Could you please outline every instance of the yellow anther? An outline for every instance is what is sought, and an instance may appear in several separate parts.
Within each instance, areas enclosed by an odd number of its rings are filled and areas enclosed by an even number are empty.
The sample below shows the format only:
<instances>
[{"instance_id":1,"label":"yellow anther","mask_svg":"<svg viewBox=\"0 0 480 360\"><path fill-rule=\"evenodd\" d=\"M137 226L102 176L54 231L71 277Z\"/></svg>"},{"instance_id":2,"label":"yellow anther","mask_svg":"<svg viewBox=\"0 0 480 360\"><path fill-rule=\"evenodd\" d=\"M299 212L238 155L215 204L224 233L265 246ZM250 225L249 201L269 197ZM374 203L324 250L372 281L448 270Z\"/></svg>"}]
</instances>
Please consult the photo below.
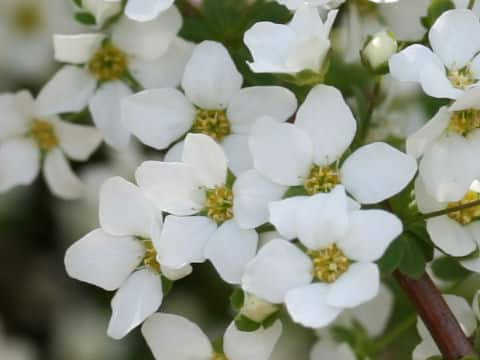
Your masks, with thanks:
<instances>
[{"instance_id":1,"label":"yellow anther","mask_svg":"<svg viewBox=\"0 0 480 360\"><path fill-rule=\"evenodd\" d=\"M210 110L198 109L195 120L192 127L191 132L204 134L209 136L218 141L220 141L226 136L230 134L231 130L230 123L226 114L225 110Z\"/></svg>"},{"instance_id":2,"label":"yellow anther","mask_svg":"<svg viewBox=\"0 0 480 360\"><path fill-rule=\"evenodd\" d=\"M322 192L329 192L337 185L341 183L340 179L340 175L338 169L327 166L321 167L317 165L313 165L311 169L308 177L304 183L304 187L306 191L309 195L313 195Z\"/></svg>"},{"instance_id":3,"label":"yellow anther","mask_svg":"<svg viewBox=\"0 0 480 360\"><path fill-rule=\"evenodd\" d=\"M107 44L98 50L96 54L93 57L88 65L90 71L99 81L109 81L118 80L126 72L128 64L128 57L123 51L110 44Z\"/></svg>"},{"instance_id":4,"label":"yellow anther","mask_svg":"<svg viewBox=\"0 0 480 360\"><path fill-rule=\"evenodd\" d=\"M480 111L473 109L468 110L458 111L453 113L450 119L450 123L448 129L461 135L466 135L472 130L480 128Z\"/></svg>"},{"instance_id":5,"label":"yellow anther","mask_svg":"<svg viewBox=\"0 0 480 360\"><path fill-rule=\"evenodd\" d=\"M460 89L464 89L473 84L476 82L475 76L474 75L471 71L467 65L466 67L456 70L452 70L448 72L448 78L454 87Z\"/></svg>"},{"instance_id":6,"label":"yellow anther","mask_svg":"<svg viewBox=\"0 0 480 360\"><path fill-rule=\"evenodd\" d=\"M58 146L59 142L53 125L49 122L41 119L37 119L33 121L31 128L31 135L37 143L41 150L45 151L49 151Z\"/></svg>"},{"instance_id":7,"label":"yellow anther","mask_svg":"<svg viewBox=\"0 0 480 360\"><path fill-rule=\"evenodd\" d=\"M157 259L157 253L153 243L151 240L144 240L143 242L146 252L143 260L143 264L148 267L159 273L161 273L161 266Z\"/></svg>"},{"instance_id":8,"label":"yellow anther","mask_svg":"<svg viewBox=\"0 0 480 360\"><path fill-rule=\"evenodd\" d=\"M313 262L314 268L314 276L322 282L329 283L333 283L343 274L347 271L350 265L350 261L340 249L334 244L322 250L310 251L308 253Z\"/></svg>"},{"instance_id":9,"label":"yellow anther","mask_svg":"<svg viewBox=\"0 0 480 360\"><path fill-rule=\"evenodd\" d=\"M480 205L475 206L461 210L449 213L448 216L452 219L463 225L468 225L473 221L480 218ZM454 208L459 206L466 205L474 201L480 200L480 197L478 193L473 191L469 191L464 198L459 201L448 204L448 208Z\"/></svg>"},{"instance_id":10,"label":"yellow anther","mask_svg":"<svg viewBox=\"0 0 480 360\"><path fill-rule=\"evenodd\" d=\"M207 197L205 206L205 210L208 216L218 224L222 223L233 218L233 191L225 186L221 186L207 191Z\"/></svg>"}]
</instances>

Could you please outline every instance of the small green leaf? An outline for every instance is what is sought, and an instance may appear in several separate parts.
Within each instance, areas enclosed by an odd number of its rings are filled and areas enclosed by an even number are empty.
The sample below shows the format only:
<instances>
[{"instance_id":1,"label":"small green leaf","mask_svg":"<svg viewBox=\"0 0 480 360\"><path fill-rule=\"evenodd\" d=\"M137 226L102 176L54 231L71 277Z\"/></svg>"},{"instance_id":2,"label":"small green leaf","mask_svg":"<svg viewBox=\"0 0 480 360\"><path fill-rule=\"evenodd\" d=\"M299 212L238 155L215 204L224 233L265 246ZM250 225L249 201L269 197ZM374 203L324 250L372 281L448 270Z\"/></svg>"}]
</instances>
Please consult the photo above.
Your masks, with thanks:
<instances>
[{"instance_id":1,"label":"small green leaf","mask_svg":"<svg viewBox=\"0 0 480 360\"><path fill-rule=\"evenodd\" d=\"M390 274L397 269L401 262L404 254L403 241L400 237L392 243L381 258L377 262L378 265L382 274L382 275L386 275Z\"/></svg>"},{"instance_id":2,"label":"small green leaf","mask_svg":"<svg viewBox=\"0 0 480 360\"><path fill-rule=\"evenodd\" d=\"M80 8L83 7L82 0L72 0L75 5Z\"/></svg>"},{"instance_id":3,"label":"small green leaf","mask_svg":"<svg viewBox=\"0 0 480 360\"><path fill-rule=\"evenodd\" d=\"M242 331L248 332L252 332L257 330L260 328L261 324L252 320L245 316L241 314L239 314L235 319L235 323L238 329Z\"/></svg>"},{"instance_id":4,"label":"small green leaf","mask_svg":"<svg viewBox=\"0 0 480 360\"><path fill-rule=\"evenodd\" d=\"M173 286L173 281L163 276L161 276L162 286L163 295L166 296L171 290Z\"/></svg>"},{"instance_id":5,"label":"small green leaf","mask_svg":"<svg viewBox=\"0 0 480 360\"><path fill-rule=\"evenodd\" d=\"M75 19L79 22L85 25L96 25L96 20L94 15L88 12L80 12L75 14Z\"/></svg>"},{"instance_id":6,"label":"small green leaf","mask_svg":"<svg viewBox=\"0 0 480 360\"><path fill-rule=\"evenodd\" d=\"M244 302L245 296L243 290L240 288L236 288L233 292L230 297L230 301L231 305L235 310L239 311L242 309Z\"/></svg>"},{"instance_id":7,"label":"small green leaf","mask_svg":"<svg viewBox=\"0 0 480 360\"><path fill-rule=\"evenodd\" d=\"M305 186L292 186L294 187L289 187L287 191L285 193L283 197L284 199L297 196L306 196L308 195L304 187Z\"/></svg>"},{"instance_id":8,"label":"small green leaf","mask_svg":"<svg viewBox=\"0 0 480 360\"><path fill-rule=\"evenodd\" d=\"M455 9L455 3L451 0L432 0L427 12L427 16L421 18L422 24L428 29L433 26L438 17L448 10Z\"/></svg>"},{"instance_id":9,"label":"small green leaf","mask_svg":"<svg viewBox=\"0 0 480 360\"><path fill-rule=\"evenodd\" d=\"M425 270L426 264L425 251L421 243L421 240L409 233L401 234L402 243L403 241L404 254L401 261L399 265L399 270L403 273L414 279L419 279L423 274Z\"/></svg>"},{"instance_id":10,"label":"small green leaf","mask_svg":"<svg viewBox=\"0 0 480 360\"><path fill-rule=\"evenodd\" d=\"M233 173L230 169L228 169L226 183L227 188L231 189L232 188L234 183L236 179L235 175Z\"/></svg>"}]
</instances>

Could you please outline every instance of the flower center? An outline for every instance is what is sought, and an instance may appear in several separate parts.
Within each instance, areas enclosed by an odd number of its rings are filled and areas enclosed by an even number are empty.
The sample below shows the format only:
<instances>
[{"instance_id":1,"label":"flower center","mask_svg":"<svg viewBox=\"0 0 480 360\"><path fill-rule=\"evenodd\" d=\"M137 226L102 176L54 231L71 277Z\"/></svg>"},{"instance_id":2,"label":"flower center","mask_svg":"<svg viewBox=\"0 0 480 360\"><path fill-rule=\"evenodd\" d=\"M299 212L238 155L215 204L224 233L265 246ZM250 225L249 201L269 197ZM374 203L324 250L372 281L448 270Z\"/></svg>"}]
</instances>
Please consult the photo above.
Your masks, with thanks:
<instances>
[{"instance_id":1,"label":"flower center","mask_svg":"<svg viewBox=\"0 0 480 360\"><path fill-rule=\"evenodd\" d=\"M448 216L452 219L463 225L468 225L473 221L480 218L480 205L479 205L457 211L449 213ZM480 197L478 193L473 191L469 191L464 198L459 201L450 203L447 208L451 208L469 204L471 202L475 201L480 200Z\"/></svg>"},{"instance_id":2,"label":"flower center","mask_svg":"<svg viewBox=\"0 0 480 360\"><path fill-rule=\"evenodd\" d=\"M12 16L14 26L22 32L27 33L32 33L41 26L43 21L42 14L40 10L36 5L32 4L19 4L15 7L13 17Z\"/></svg>"},{"instance_id":3,"label":"flower center","mask_svg":"<svg viewBox=\"0 0 480 360\"><path fill-rule=\"evenodd\" d=\"M191 132L204 134L211 137L217 141L221 141L224 137L230 134L231 130L230 123L226 114L225 110L213 110L197 109L196 117L192 127Z\"/></svg>"},{"instance_id":4,"label":"flower center","mask_svg":"<svg viewBox=\"0 0 480 360\"><path fill-rule=\"evenodd\" d=\"M59 142L58 138L56 134L53 126L50 122L43 120L39 119L35 119L32 124L31 129L31 135L37 143L40 149L44 151L49 151L58 146Z\"/></svg>"},{"instance_id":5,"label":"flower center","mask_svg":"<svg viewBox=\"0 0 480 360\"><path fill-rule=\"evenodd\" d=\"M157 253L154 246L152 241L150 240L143 240L143 244L146 251L143 261L143 264L148 267L152 269L158 273L161 273L161 266L159 262L157 260Z\"/></svg>"},{"instance_id":6,"label":"flower center","mask_svg":"<svg viewBox=\"0 0 480 360\"><path fill-rule=\"evenodd\" d=\"M473 74L468 66L466 66L458 70L452 70L448 72L448 77L450 81L454 87L460 89L464 89L473 84L477 81L476 80Z\"/></svg>"},{"instance_id":7,"label":"flower center","mask_svg":"<svg viewBox=\"0 0 480 360\"><path fill-rule=\"evenodd\" d=\"M471 131L480 128L480 110L471 109L462 111L454 112L450 119L450 123L448 129L461 135L467 135Z\"/></svg>"},{"instance_id":8,"label":"flower center","mask_svg":"<svg viewBox=\"0 0 480 360\"><path fill-rule=\"evenodd\" d=\"M333 283L343 274L347 271L350 265L350 261L340 249L334 244L324 249L313 251L309 251L308 254L313 261L314 269L314 276L322 282L329 283Z\"/></svg>"},{"instance_id":9,"label":"flower center","mask_svg":"<svg viewBox=\"0 0 480 360\"><path fill-rule=\"evenodd\" d=\"M228 360L228 357L227 359L226 355L218 353L214 353L211 359L212 360Z\"/></svg>"},{"instance_id":10,"label":"flower center","mask_svg":"<svg viewBox=\"0 0 480 360\"><path fill-rule=\"evenodd\" d=\"M309 195L313 195L322 192L324 193L329 192L337 185L341 183L340 179L340 175L338 169L327 166L321 167L317 165L313 165L311 169L308 177L304 183L304 187L306 191Z\"/></svg>"},{"instance_id":11,"label":"flower center","mask_svg":"<svg viewBox=\"0 0 480 360\"><path fill-rule=\"evenodd\" d=\"M233 218L233 191L225 186L221 186L213 189L207 190L207 197L205 206L205 210L208 216L212 219L217 223L222 223Z\"/></svg>"},{"instance_id":12,"label":"flower center","mask_svg":"<svg viewBox=\"0 0 480 360\"><path fill-rule=\"evenodd\" d=\"M118 80L126 72L128 63L127 55L121 50L110 44L107 44L97 51L97 52L93 57L88 65L90 71L99 81L109 81Z\"/></svg>"}]
</instances>

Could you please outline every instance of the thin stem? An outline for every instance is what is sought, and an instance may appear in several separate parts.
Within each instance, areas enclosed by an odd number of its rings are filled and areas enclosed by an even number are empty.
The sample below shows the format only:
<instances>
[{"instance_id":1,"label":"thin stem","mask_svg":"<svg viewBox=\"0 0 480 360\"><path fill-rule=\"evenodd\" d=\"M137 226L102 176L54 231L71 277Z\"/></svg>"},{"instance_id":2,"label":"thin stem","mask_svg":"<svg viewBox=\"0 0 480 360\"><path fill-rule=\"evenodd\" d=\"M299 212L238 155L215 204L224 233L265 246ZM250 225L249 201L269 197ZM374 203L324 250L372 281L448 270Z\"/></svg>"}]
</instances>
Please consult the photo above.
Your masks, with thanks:
<instances>
[{"instance_id":1,"label":"thin stem","mask_svg":"<svg viewBox=\"0 0 480 360\"><path fill-rule=\"evenodd\" d=\"M474 5L475 7L476 0L469 0L468 7L468 9L471 9L469 10L473 9Z\"/></svg>"},{"instance_id":2,"label":"thin stem","mask_svg":"<svg viewBox=\"0 0 480 360\"><path fill-rule=\"evenodd\" d=\"M480 200L475 200L477 201L473 201L466 204L460 205L453 207L449 207L445 209L428 213L420 215L420 216L414 218L410 221L406 225L422 220L424 220L445 215L478 206L480 206Z\"/></svg>"},{"instance_id":3,"label":"thin stem","mask_svg":"<svg viewBox=\"0 0 480 360\"><path fill-rule=\"evenodd\" d=\"M446 303L442 295L426 272L419 280L412 279L397 270L394 274L396 279L404 290L428 329L441 352L446 360L457 360L467 356L472 356L476 355L472 344L462 330L457 320L451 310Z\"/></svg>"},{"instance_id":4,"label":"thin stem","mask_svg":"<svg viewBox=\"0 0 480 360\"><path fill-rule=\"evenodd\" d=\"M413 314L400 323L390 332L376 341L376 347L377 351L381 351L387 347L399 337L411 328L416 322L417 317L416 314Z\"/></svg>"},{"instance_id":5,"label":"thin stem","mask_svg":"<svg viewBox=\"0 0 480 360\"><path fill-rule=\"evenodd\" d=\"M357 138L355 142L357 146L363 145L368 134L372 120L375 109L378 103L378 99L380 95L381 89L382 77L378 75L375 79L374 87L372 92L369 98L369 102L368 106L367 113L363 122L362 123L357 135Z\"/></svg>"}]
</instances>

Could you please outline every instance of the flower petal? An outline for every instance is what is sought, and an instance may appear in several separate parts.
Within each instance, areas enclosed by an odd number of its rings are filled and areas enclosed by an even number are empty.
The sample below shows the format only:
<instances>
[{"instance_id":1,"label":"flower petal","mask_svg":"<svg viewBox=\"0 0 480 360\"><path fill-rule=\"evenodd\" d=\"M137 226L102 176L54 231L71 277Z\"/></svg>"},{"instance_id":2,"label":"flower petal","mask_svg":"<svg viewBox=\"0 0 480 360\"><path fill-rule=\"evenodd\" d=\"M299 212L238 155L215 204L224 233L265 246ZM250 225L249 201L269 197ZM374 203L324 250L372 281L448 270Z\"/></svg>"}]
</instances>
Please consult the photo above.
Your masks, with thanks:
<instances>
[{"instance_id":1,"label":"flower petal","mask_svg":"<svg viewBox=\"0 0 480 360\"><path fill-rule=\"evenodd\" d=\"M433 97L440 98L456 99L462 95L463 91L454 87L448 78L443 67L442 68L433 66L424 66L420 74L420 81L422 88L425 92L427 94Z\"/></svg>"},{"instance_id":2,"label":"flower petal","mask_svg":"<svg viewBox=\"0 0 480 360\"><path fill-rule=\"evenodd\" d=\"M239 228L235 221L231 220L222 224L209 240L205 250L205 257L210 260L222 279L229 284L240 284L242 276L244 272L246 264L253 259L256 253L258 245L258 235L255 230L246 230Z\"/></svg>"},{"instance_id":3,"label":"flower petal","mask_svg":"<svg viewBox=\"0 0 480 360\"><path fill-rule=\"evenodd\" d=\"M233 61L225 47L221 43L210 41L204 41L194 48L192 56L187 64L182 81L182 86L188 98L196 105L201 108L210 110L217 109L225 109L228 105L234 94L240 90L243 80L242 76L237 70Z\"/></svg>"},{"instance_id":4,"label":"flower petal","mask_svg":"<svg viewBox=\"0 0 480 360\"><path fill-rule=\"evenodd\" d=\"M90 61L90 59L94 56L95 52L99 49L101 44L105 37L105 35L100 33L84 33L86 34L64 35L53 35L54 56L56 61L61 62L75 64L84 64Z\"/></svg>"},{"instance_id":5,"label":"flower petal","mask_svg":"<svg viewBox=\"0 0 480 360\"><path fill-rule=\"evenodd\" d=\"M95 285L109 291L117 289L137 267L143 258L145 251L141 243L133 237L121 236L113 236L100 229L96 229L88 234L78 241L73 244L66 252L65 257L65 266L68 275L72 278Z\"/></svg>"},{"instance_id":6,"label":"flower petal","mask_svg":"<svg viewBox=\"0 0 480 360\"><path fill-rule=\"evenodd\" d=\"M452 256L465 256L473 252L478 247L467 228L447 216L442 216L427 220L427 230L434 244L444 251L446 253Z\"/></svg>"},{"instance_id":7,"label":"flower petal","mask_svg":"<svg viewBox=\"0 0 480 360\"><path fill-rule=\"evenodd\" d=\"M150 21L154 19L163 11L167 10L174 2L174 0L129 0L125 8L125 14L130 18L137 21L144 22Z\"/></svg>"},{"instance_id":8,"label":"flower petal","mask_svg":"<svg viewBox=\"0 0 480 360\"><path fill-rule=\"evenodd\" d=\"M466 89L463 93L461 97L460 97L450 106L449 111L451 112L455 111L459 111L471 109L480 109L480 103L479 99L480 95L480 87L475 86ZM478 56L479 60L480 56ZM480 60L479 64L480 65Z\"/></svg>"},{"instance_id":9,"label":"flower petal","mask_svg":"<svg viewBox=\"0 0 480 360\"><path fill-rule=\"evenodd\" d=\"M160 275L149 269L143 269L133 273L117 291L111 302L112 312L112 316L108 326L107 334L111 337L118 340L122 338L148 318L152 314L157 311L161 304L163 299L162 281Z\"/></svg>"},{"instance_id":10,"label":"flower petal","mask_svg":"<svg viewBox=\"0 0 480 360\"><path fill-rule=\"evenodd\" d=\"M84 185L74 172L72 170L69 163L62 152L57 147L49 152L45 158L44 163L43 172L46 183L53 194L65 199L76 199L82 196L85 190Z\"/></svg>"},{"instance_id":11,"label":"flower petal","mask_svg":"<svg viewBox=\"0 0 480 360\"><path fill-rule=\"evenodd\" d=\"M308 285L312 279L312 263L308 256L295 246L288 242L283 240L277 239L269 242L261 248L257 255L246 267L245 273L242 279L242 288L246 291L258 296L272 303L283 303L286 293L291 289Z\"/></svg>"},{"instance_id":12,"label":"flower petal","mask_svg":"<svg viewBox=\"0 0 480 360\"><path fill-rule=\"evenodd\" d=\"M103 139L101 134L95 127L81 125L70 123L57 119L53 122L55 129L55 131L59 141L59 145L68 157L75 160L82 161L86 161L100 145Z\"/></svg>"},{"instance_id":13,"label":"flower petal","mask_svg":"<svg viewBox=\"0 0 480 360\"><path fill-rule=\"evenodd\" d=\"M21 136L29 131L30 121L33 114L34 102L33 98L28 91L21 91L14 94L4 94L0 95L0 112L2 115L0 118L0 141L3 141L13 137Z\"/></svg>"},{"instance_id":14,"label":"flower petal","mask_svg":"<svg viewBox=\"0 0 480 360\"><path fill-rule=\"evenodd\" d=\"M187 265L178 269L173 269L163 265L161 268L162 274L165 277L170 280L174 281L179 280L191 274L193 270L192 266L191 265Z\"/></svg>"},{"instance_id":15,"label":"flower petal","mask_svg":"<svg viewBox=\"0 0 480 360\"><path fill-rule=\"evenodd\" d=\"M221 144L228 160L228 166L234 175L238 176L244 172L248 170L253 169L253 160L251 154L249 150L249 135L238 135L232 134L227 136L222 140Z\"/></svg>"},{"instance_id":16,"label":"flower petal","mask_svg":"<svg viewBox=\"0 0 480 360\"><path fill-rule=\"evenodd\" d=\"M140 139L141 142L156 149L164 149L168 147L176 140L183 136L191 127L195 118L195 108L186 98L181 92L175 89L166 88L164 89L146 90L125 98L122 104L122 120L128 130L133 134Z\"/></svg>"},{"instance_id":17,"label":"flower petal","mask_svg":"<svg viewBox=\"0 0 480 360\"><path fill-rule=\"evenodd\" d=\"M350 347L346 343L340 344L336 343L327 339L323 339L316 342L311 351L310 356L310 360L321 360L326 358L338 360L355 360L357 359L354 353Z\"/></svg>"},{"instance_id":18,"label":"flower petal","mask_svg":"<svg viewBox=\"0 0 480 360\"><path fill-rule=\"evenodd\" d=\"M259 119L253 127L249 143L254 162L255 169L269 179L278 184L289 186L293 186L302 184L309 171L312 164L312 144L309 136L304 132L291 124L281 123L267 117Z\"/></svg>"},{"instance_id":19,"label":"flower petal","mask_svg":"<svg viewBox=\"0 0 480 360\"><path fill-rule=\"evenodd\" d=\"M414 158L399 151L385 143L373 143L364 146L355 151L343 164L341 170L341 176L342 182L349 193L358 201L363 204L372 204L380 202L398 193L405 188L415 175L417 171L417 164Z\"/></svg>"},{"instance_id":20,"label":"flower petal","mask_svg":"<svg viewBox=\"0 0 480 360\"><path fill-rule=\"evenodd\" d=\"M298 237L298 232L296 219L298 211L302 208L308 198L307 196L297 196L278 201L274 201L269 204L269 210L270 216L269 220L271 224L273 224L282 237L287 240L292 240Z\"/></svg>"}]
</instances>

